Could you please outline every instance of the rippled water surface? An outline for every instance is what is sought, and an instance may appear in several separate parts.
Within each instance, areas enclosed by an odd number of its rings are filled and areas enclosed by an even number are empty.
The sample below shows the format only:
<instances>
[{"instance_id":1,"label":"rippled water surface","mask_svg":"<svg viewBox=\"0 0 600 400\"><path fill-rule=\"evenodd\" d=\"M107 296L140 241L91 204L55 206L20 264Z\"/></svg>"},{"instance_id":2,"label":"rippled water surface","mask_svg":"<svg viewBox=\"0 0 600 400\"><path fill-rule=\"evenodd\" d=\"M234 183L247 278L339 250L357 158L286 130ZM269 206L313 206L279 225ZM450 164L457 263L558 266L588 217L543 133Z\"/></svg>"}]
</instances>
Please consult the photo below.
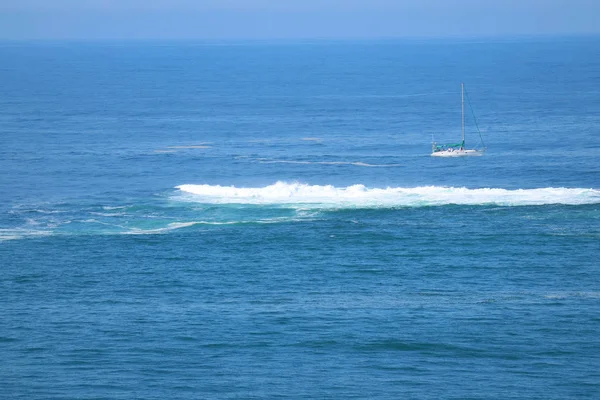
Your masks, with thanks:
<instances>
[{"instance_id":1,"label":"rippled water surface","mask_svg":"<svg viewBox=\"0 0 600 400\"><path fill-rule=\"evenodd\" d=\"M598 38L554 39L486 42L148 43L0 43L0 64L0 392L9 399L196 398L534 398L538 399L593 398L600 396L600 277L598 258L600 247L600 94ZM456 142L461 136L460 82L468 89L466 146L482 146L476 123L488 152L480 158L430 158L431 141Z\"/></svg>"}]
</instances>

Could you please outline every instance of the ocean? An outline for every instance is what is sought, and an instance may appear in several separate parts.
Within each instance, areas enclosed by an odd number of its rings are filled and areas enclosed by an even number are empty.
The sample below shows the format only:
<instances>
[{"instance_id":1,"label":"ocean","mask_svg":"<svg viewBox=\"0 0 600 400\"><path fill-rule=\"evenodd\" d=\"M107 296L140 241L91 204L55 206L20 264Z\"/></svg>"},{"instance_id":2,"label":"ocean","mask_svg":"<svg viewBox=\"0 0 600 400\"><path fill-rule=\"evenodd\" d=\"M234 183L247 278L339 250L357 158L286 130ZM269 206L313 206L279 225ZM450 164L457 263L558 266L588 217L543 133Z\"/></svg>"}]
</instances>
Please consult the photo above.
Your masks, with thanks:
<instances>
[{"instance_id":1,"label":"ocean","mask_svg":"<svg viewBox=\"0 0 600 400\"><path fill-rule=\"evenodd\" d=\"M285 41L257 42L0 42L0 397L7 399L404 399L598 399L600 388L600 37L526 37L478 40ZM466 147L488 147L482 157L431 158L431 142L461 141L461 85L464 81L466 92Z\"/></svg>"}]
</instances>

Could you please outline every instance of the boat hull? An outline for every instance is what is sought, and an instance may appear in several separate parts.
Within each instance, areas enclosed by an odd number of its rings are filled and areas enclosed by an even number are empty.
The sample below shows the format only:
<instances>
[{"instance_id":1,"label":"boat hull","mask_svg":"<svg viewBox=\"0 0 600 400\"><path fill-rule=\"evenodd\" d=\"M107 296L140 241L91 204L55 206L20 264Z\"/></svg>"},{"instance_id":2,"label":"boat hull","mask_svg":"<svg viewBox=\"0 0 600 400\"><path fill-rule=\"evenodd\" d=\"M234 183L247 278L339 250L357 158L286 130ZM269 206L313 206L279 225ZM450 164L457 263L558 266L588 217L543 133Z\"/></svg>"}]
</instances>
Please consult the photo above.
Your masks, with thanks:
<instances>
[{"instance_id":1,"label":"boat hull","mask_svg":"<svg viewBox=\"0 0 600 400\"><path fill-rule=\"evenodd\" d=\"M463 150L453 150L451 151L447 150L435 152L431 153L431 156L436 157L454 157L477 156L481 156L485 152L471 149L465 149Z\"/></svg>"}]
</instances>

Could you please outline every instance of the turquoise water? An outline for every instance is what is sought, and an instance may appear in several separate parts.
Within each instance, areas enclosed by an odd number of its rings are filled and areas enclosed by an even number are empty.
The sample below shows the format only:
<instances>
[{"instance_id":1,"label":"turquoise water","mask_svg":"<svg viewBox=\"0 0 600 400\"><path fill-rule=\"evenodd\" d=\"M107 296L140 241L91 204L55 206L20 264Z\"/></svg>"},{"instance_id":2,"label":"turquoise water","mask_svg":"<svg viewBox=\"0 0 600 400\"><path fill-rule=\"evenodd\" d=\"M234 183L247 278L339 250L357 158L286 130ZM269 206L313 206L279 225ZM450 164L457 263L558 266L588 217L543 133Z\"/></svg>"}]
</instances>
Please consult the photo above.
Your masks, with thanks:
<instances>
[{"instance_id":1,"label":"turquoise water","mask_svg":"<svg viewBox=\"0 0 600 400\"><path fill-rule=\"evenodd\" d=\"M222 43L159 42L34 43L4 42L0 45L0 356L0 392L8 399L196 398L535 398L539 399L596 398L600 395L600 277L598 258L600 247L600 63L598 38L549 38L489 41ZM473 112L467 107L467 146L478 145L474 114L488 150L483 157L441 159L430 157L431 140L453 142L460 138L460 82L465 82Z\"/></svg>"}]
</instances>

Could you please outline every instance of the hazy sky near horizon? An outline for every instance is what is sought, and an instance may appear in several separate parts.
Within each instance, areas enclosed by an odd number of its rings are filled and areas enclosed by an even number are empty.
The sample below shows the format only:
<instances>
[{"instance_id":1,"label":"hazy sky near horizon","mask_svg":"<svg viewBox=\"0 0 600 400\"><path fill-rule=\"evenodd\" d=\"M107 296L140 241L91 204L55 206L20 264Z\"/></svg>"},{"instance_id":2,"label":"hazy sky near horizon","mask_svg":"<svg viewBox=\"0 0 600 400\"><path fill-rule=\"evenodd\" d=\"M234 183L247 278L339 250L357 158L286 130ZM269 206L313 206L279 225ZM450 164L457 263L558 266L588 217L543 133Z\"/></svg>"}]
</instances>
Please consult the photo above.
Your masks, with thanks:
<instances>
[{"instance_id":1,"label":"hazy sky near horizon","mask_svg":"<svg viewBox=\"0 0 600 400\"><path fill-rule=\"evenodd\" d=\"M274 0L24 0L1 0L0 5L0 39L262 39L331 38L460 37L553 34L600 34L600 0Z\"/></svg>"}]
</instances>

